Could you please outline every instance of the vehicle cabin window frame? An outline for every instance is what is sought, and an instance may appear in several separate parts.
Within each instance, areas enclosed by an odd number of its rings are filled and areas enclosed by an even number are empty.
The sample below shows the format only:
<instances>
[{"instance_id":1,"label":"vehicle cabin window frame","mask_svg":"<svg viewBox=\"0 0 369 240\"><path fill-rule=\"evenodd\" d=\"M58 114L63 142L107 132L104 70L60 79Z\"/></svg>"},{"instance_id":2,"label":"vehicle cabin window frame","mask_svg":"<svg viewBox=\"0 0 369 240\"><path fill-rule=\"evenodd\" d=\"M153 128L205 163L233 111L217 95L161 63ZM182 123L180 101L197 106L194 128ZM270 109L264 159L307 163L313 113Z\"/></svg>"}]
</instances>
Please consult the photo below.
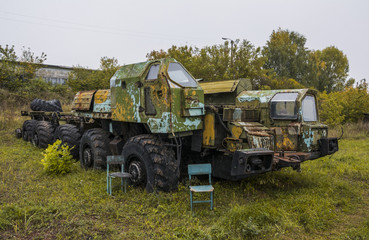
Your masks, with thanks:
<instances>
[{"instance_id":1,"label":"vehicle cabin window frame","mask_svg":"<svg viewBox=\"0 0 369 240\"><path fill-rule=\"evenodd\" d=\"M160 65L159 63L155 63L151 65L149 69L145 78L145 81L154 81L158 79L159 71L160 73Z\"/></svg>"},{"instance_id":2,"label":"vehicle cabin window frame","mask_svg":"<svg viewBox=\"0 0 369 240\"><path fill-rule=\"evenodd\" d=\"M306 95L303 99L301 104L301 108L302 118L304 122L314 122L318 121L318 114L316 100L315 96L311 95ZM309 104L313 103L313 105L310 105L315 109L307 109L309 112L306 114L305 115L304 112L305 106L307 107L309 106L305 104L309 103L306 101L310 101ZM306 110L305 112L306 113ZM312 115L314 116L311 116ZM308 117L310 118L307 118Z\"/></svg>"},{"instance_id":3,"label":"vehicle cabin window frame","mask_svg":"<svg viewBox=\"0 0 369 240\"><path fill-rule=\"evenodd\" d=\"M182 87L190 87L194 88L198 87L198 83L197 82L188 72L182 65L176 62L170 62L168 68L168 75L171 81L172 81L176 84ZM182 78L184 79L179 79Z\"/></svg>"},{"instance_id":4,"label":"vehicle cabin window frame","mask_svg":"<svg viewBox=\"0 0 369 240\"><path fill-rule=\"evenodd\" d=\"M270 101L270 115L271 119L276 120L297 120L298 118L298 109L297 104L298 92L279 92L274 95Z\"/></svg>"}]
</instances>

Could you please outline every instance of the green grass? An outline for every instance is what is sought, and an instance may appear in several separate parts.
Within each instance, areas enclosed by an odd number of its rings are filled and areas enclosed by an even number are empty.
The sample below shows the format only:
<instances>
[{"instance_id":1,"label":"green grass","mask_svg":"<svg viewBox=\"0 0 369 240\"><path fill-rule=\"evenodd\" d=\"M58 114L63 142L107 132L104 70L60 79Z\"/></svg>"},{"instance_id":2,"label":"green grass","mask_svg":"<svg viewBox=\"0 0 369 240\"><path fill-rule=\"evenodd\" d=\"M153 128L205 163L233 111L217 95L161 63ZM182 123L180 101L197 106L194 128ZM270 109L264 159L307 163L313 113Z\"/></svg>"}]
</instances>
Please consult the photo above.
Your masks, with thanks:
<instances>
[{"instance_id":1,"label":"green grass","mask_svg":"<svg viewBox=\"0 0 369 240\"><path fill-rule=\"evenodd\" d=\"M106 171L86 171L81 169L78 162L73 165L72 172L66 175L54 177L44 173L41 163L42 151L19 139L15 139L12 130L0 130L0 239L192 239L369 239L369 137L347 138L340 141L340 150L332 156L303 163L301 173L288 169L270 173L235 182L215 179L215 211L210 211L208 205L195 205L194 215L190 210L187 182L181 183L178 191L173 193L146 194L143 190L129 187L126 194L119 192L119 185L116 181L112 197L106 194Z\"/></svg>"}]
</instances>

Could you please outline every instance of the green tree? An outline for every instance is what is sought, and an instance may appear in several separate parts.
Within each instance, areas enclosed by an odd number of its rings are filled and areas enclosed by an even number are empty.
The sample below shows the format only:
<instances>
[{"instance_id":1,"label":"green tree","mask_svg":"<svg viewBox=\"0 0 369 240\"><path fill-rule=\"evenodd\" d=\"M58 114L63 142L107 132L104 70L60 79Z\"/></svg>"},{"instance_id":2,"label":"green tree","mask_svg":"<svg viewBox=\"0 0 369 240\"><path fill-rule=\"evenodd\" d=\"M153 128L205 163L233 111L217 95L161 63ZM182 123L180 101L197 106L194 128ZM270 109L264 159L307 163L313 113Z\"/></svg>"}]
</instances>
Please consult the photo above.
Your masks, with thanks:
<instances>
[{"instance_id":1,"label":"green tree","mask_svg":"<svg viewBox=\"0 0 369 240\"><path fill-rule=\"evenodd\" d=\"M337 48L333 46L331 46L322 50L321 56L321 60L323 67L322 72L320 76L320 89L322 89L324 85L327 91L327 92L336 91L340 91L344 90L346 80L348 75L349 67L347 56L341 51Z\"/></svg>"},{"instance_id":2,"label":"green tree","mask_svg":"<svg viewBox=\"0 0 369 240\"><path fill-rule=\"evenodd\" d=\"M277 31L273 31L269 39L263 49L263 56L267 58L264 67L266 69L271 69L275 72L277 76L282 77L292 78L296 80L301 83L305 72L308 55L309 51L305 46L306 38L298 33L293 31L278 29Z\"/></svg>"},{"instance_id":3,"label":"green tree","mask_svg":"<svg viewBox=\"0 0 369 240\"><path fill-rule=\"evenodd\" d=\"M307 69L302 82L304 85L313 87L320 91L326 91L329 93L335 91L343 91L345 87L352 86L355 80L351 79L347 80L348 73L349 69L349 65L347 57L342 51L335 47L331 46L326 48L321 51L320 50L312 51L309 54L308 60Z\"/></svg>"},{"instance_id":4,"label":"green tree","mask_svg":"<svg viewBox=\"0 0 369 240\"><path fill-rule=\"evenodd\" d=\"M119 68L118 61L114 58L102 57L100 60L100 66L98 70L94 70L88 69L78 66L74 67L70 73L68 77L67 85L75 92L79 91L99 89L105 89L110 88L110 79Z\"/></svg>"},{"instance_id":5,"label":"green tree","mask_svg":"<svg viewBox=\"0 0 369 240\"><path fill-rule=\"evenodd\" d=\"M201 78L207 80L216 80L245 78L258 79L265 77L267 71L262 68L265 62L265 57L261 56L261 52L260 48L255 48L249 41L245 40L242 41L236 40L233 46L227 41L219 45L207 46L200 49L196 47L186 46L188 45L177 47L178 46L173 46L166 51L162 50L156 51L155 50L147 54L147 59L157 59L165 57L170 57L174 58L185 66L191 74L197 78Z\"/></svg>"},{"instance_id":6,"label":"green tree","mask_svg":"<svg viewBox=\"0 0 369 240\"><path fill-rule=\"evenodd\" d=\"M16 88L17 88L17 86L21 84L21 80L19 77L19 68L17 68L17 62L18 58L16 55L15 51L14 46L9 47L8 44L4 47L0 45L0 57L1 61L0 66L0 88L8 89L12 90Z\"/></svg>"},{"instance_id":7,"label":"green tree","mask_svg":"<svg viewBox=\"0 0 369 240\"><path fill-rule=\"evenodd\" d=\"M15 51L14 46L9 47L8 44L4 47L0 45L0 61L1 59L0 68L0 88L9 89L7 90L14 91L19 90L25 84L29 84L30 81L35 78L36 73L39 68L42 67L42 63L47 59L47 55L43 52L40 56L36 56L30 49L31 48L26 49L23 47L22 51L22 55L19 57L17 56Z\"/></svg>"}]
</instances>

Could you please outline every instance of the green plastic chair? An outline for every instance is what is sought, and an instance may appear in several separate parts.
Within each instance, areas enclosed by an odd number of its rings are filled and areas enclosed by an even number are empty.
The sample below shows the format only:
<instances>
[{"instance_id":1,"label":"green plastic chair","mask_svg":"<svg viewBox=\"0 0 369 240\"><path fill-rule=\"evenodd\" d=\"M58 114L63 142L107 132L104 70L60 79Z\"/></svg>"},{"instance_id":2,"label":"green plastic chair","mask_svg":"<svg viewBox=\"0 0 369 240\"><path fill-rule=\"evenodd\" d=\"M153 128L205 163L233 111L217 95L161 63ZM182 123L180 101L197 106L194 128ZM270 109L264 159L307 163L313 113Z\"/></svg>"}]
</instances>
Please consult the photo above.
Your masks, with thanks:
<instances>
[{"instance_id":1,"label":"green plastic chair","mask_svg":"<svg viewBox=\"0 0 369 240\"><path fill-rule=\"evenodd\" d=\"M209 184L207 185L203 185L189 186L190 190L190 198L191 212L193 209L193 204L196 203L207 203L209 202L211 204L210 209L213 210L213 196L214 188L211 184L211 165L210 163L208 164L192 164L188 165L188 171L190 183L191 185L191 182L192 176L197 175L209 175ZM210 193L210 200L201 200L193 201L193 193Z\"/></svg>"},{"instance_id":2,"label":"green plastic chair","mask_svg":"<svg viewBox=\"0 0 369 240\"><path fill-rule=\"evenodd\" d=\"M124 172L124 168L125 162L124 157L120 155L115 155L113 156L107 156L107 193L111 195L112 195L112 178L121 178L121 184L122 192L124 188L124 190L125 194L126 192L127 184L127 180L133 176L128 172ZM110 168L110 165L121 165L121 172L109 172Z\"/></svg>"}]
</instances>

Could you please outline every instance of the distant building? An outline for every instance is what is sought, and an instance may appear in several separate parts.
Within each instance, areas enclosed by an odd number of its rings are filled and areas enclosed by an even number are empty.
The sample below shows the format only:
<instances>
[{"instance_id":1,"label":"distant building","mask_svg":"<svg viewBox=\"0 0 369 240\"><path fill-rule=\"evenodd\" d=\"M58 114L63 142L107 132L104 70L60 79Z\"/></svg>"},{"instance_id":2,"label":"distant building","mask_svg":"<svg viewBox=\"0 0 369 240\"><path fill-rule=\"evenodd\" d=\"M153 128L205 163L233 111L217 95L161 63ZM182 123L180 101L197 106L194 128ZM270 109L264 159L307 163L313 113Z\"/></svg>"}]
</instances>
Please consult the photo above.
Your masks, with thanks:
<instances>
[{"instance_id":1,"label":"distant building","mask_svg":"<svg viewBox=\"0 0 369 240\"><path fill-rule=\"evenodd\" d=\"M68 78L68 74L74 69L72 67L68 67L62 66L52 65L42 64L42 67L38 69L36 73L36 77L40 77L44 79L47 82L49 82L55 85L58 84L65 84Z\"/></svg>"}]
</instances>

